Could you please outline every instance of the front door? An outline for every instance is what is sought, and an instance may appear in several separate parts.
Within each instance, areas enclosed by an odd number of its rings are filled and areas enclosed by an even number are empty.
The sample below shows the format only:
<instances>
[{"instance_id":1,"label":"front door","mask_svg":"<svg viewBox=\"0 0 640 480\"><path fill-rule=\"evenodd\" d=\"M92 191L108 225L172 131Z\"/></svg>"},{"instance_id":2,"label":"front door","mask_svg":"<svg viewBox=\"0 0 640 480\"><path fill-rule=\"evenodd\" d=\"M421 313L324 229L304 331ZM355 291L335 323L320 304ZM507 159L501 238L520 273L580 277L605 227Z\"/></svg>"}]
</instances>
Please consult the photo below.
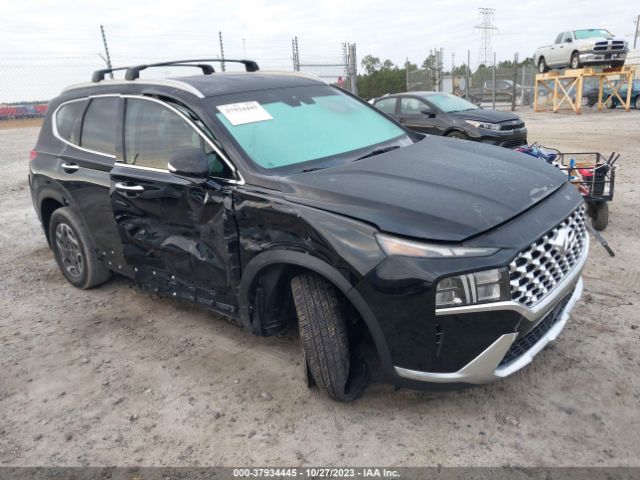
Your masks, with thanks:
<instances>
[{"instance_id":1,"label":"front door","mask_svg":"<svg viewBox=\"0 0 640 480\"><path fill-rule=\"evenodd\" d=\"M443 135L439 124L440 122L435 111L424 102L416 98L410 97L403 97L400 99L399 112L399 120L408 128L419 133Z\"/></svg>"},{"instance_id":2,"label":"front door","mask_svg":"<svg viewBox=\"0 0 640 480\"><path fill-rule=\"evenodd\" d=\"M232 287L237 280L233 275L238 272L237 235L230 198L233 188L233 174L203 133L177 108L155 99L140 97L127 97L125 106L123 162L116 162L111 172L111 202L114 216L122 242L125 261L134 270L136 278L142 285L158 292L208 303L215 308L233 310L235 302ZM188 148L202 148L209 160L210 179L202 181L177 176L168 171L167 165L175 153Z\"/></svg>"}]
</instances>

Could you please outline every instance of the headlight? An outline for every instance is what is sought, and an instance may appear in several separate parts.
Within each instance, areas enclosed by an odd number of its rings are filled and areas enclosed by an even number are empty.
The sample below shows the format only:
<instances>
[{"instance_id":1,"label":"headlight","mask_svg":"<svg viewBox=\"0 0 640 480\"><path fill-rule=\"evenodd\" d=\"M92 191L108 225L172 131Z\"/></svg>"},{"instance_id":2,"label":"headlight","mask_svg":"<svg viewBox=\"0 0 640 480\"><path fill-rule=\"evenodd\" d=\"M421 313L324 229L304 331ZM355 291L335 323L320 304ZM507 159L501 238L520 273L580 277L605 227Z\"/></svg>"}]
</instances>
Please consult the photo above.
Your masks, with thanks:
<instances>
[{"instance_id":1,"label":"headlight","mask_svg":"<svg viewBox=\"0 0 640 480\"><path fill-rule=\"evenodd\" d=\"M427 243L408 240L403 239L383 234L376 234L376 238L383 251L388 255L393 255L415 257L435 258L448 257L479 257L492 255L498 251L498 248L473 247L467 247L451 245Z\"/></svg>"},{"instance_id":2,"label":"headlight","mask_svg":"<svg viewBox=\"0 0 640 480\"><path fill-rule=\"evenodd\" d=\"M448 277L443 279L437 284L436 291L436 307L439 308L461 306L480 303L503 301L511 299L509 281L509 276L506 268L488 270L462 275Z\"/></svg>"},{"instance_id":3,"label":"headlight","mask_svg":"<svg viewBox=\"0 0 640 480\"><path fill-rule=\"evenodd\" d=\"M481 122L470 120L465 120L465 122L477 128L479 128L498 131L499 129L500 131L500 125L498 124L493 123Z\"/></svg>"}]
</instances>

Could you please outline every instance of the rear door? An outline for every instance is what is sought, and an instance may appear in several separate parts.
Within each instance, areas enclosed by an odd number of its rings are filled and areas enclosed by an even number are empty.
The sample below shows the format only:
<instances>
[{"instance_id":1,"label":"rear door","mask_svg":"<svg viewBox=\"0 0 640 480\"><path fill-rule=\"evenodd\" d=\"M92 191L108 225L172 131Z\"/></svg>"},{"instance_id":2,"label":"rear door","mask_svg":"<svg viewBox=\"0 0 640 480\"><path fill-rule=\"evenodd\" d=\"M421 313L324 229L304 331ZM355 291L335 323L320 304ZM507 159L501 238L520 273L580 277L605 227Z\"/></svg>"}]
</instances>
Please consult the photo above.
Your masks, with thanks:
<instances>
[{"instance_id":1,"label":"rear door","mask_svg":"<svg viewBox=\"0 0 640 480\"><path fill-rule=\"evenodd\" d=\"M232 168L215 144L177 107L153 98L131 96L126 98L124 121L124 144L123 161L117 162L111 172L111 205L122 243L124 258L142 284L155 290L205 302L226 309L235 299L231 289L237 280L234 276L238 272L237 234L231 201L231 194L236 182ZM177 176L168 171L167 166L173 154L181 149L201 147L209 158L210 179L204 183Z\"/></svg>"},{"instance_id":2,"label":"rear door","mask_svg":"<svg viewBox=\"0 0 640 480\"><path fill-rule=\"evenodd\" d=\"M117 95L75 99L62 104L56 111L52 119L52 126L55 136L62 141L63 147L56 159L57 172L52 172L73 201L73 206L80 215L90 232L99 257L116 270L122 271L123 261L120 249L120 241L113 218L109 194L110 183L109 172L114 164L119 147L116 133L120 125L122 105L122 99Z\"/></svg>"}]
</instances>

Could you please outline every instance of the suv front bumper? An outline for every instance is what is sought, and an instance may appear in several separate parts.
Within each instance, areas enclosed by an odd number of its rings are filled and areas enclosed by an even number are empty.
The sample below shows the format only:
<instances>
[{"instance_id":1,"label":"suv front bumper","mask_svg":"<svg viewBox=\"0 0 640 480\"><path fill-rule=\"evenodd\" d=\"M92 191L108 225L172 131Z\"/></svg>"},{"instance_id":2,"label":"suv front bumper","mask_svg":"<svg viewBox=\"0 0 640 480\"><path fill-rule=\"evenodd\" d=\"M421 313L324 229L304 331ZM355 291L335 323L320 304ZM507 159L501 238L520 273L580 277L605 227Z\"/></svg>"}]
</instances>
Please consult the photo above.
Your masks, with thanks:
<instances>
[{"instance_id":1,"label":"suv front bumper","mask_svg":"<svg viewBox=\"0 0 640 480\"><path fill-rule=\"evenodd\" d=\"M519 333L517 332L503 334L475 358L458 371L448 373L420 371L394 366L395 374L404 379L420 382L437 383L482 384L510 375L528 365L533 359L547 344L556 339L564 327L575 304L580 299L583 289L581 274L588 256L588 240L579 262L548 296L532 307L527 307L517 302L510 301L445 309L440 309L435 313L439 316L484 312L514 310L523 316L525 320L537 324L526 335L523 343L530 346L515 357L508 355L511 348L517 345L520 353L522 346L517 344ZM532 344L525 339L532 334L536 336ZM547 328L544 332L535 332L538 327Z\"/></svg>"}]
</instances>

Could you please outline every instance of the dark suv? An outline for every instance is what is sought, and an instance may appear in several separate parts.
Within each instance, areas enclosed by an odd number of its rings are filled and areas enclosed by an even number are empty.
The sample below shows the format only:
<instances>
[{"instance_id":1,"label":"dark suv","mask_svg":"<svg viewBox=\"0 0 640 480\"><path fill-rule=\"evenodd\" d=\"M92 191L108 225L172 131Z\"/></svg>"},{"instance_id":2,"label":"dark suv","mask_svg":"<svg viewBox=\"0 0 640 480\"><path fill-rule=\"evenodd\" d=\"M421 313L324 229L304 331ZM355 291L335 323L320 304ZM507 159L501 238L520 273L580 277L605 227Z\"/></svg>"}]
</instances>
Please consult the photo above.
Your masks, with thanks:
<instances>
[{"instance_id":1,"label":"dark suv","mask_svg":"<svg viewBox=\"0 0 640 480\"><path fill-rule=\"evenodd\" d=\"M103 81L106 71L95 72L93 82L70 87L52 101L31 159L29 179L33 202L62 273L75 287L87 289L105 282L114 272L129 277L146 291L196 302L235 320L256 335L271 335L297 321L308 382L320 385L334 400L352 400L362 391L369 377L361 346L373 343L386 378L397 386L453 388L488 382L519 370L561 331L582 290L581 271L587 258L588 242L581 198L562 172L532 157L501 148L411 132L356 97L304 74L259 72L256 63L242 60L248 72L213 74L212 61L175 61L178 66L199 66L204 74L159 80L137 78L145 66L126 68L125 80Z\"/></svg>"}]
</instances>

